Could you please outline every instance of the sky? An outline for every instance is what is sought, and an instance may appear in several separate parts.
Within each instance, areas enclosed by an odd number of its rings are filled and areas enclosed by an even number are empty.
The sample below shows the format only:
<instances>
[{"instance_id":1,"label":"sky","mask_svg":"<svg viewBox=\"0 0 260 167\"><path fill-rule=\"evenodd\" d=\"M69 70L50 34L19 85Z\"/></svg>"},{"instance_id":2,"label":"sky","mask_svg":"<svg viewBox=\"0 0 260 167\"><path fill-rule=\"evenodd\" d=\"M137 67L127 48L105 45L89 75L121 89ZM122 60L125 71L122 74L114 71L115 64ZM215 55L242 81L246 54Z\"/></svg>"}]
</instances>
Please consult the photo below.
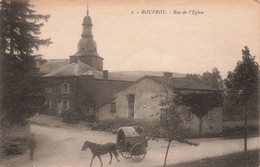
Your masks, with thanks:
<instances>
[{"instance_id":1,"label":"sky","mask_svg":"<svg viewBox=\"0 0 260 167\"><path fill-rule=\"evenodd\" d=\"M260 3L256 0L231 0L227 2L223 0L213 1L169 0L162 1L156 0L89 0L89 12L92 19L94 40L97 42L97 51L100 56L104 58L104 69L111 71L134 71L138 70L147 71L167 71L183 73L197 73L201 74L207 71L211 71L214 66L218 68L223 78L225 78L228 71L233 71L238 60L242 58L241 50L247 45L251 51L251 55L255 56L257 62L260 62ZM77 52L77 46L78 42L81 38L82 28L82 22L87 10L87 0L32 0L36 11L41 14L50 14L51 16L42 29L41 38L51 38L53 43L48 47L41 47L38 52L42 54L44 59L66 59ZM168 14L141 14L143 10L147 12L149 10L163 10ZM180 14L173 14L174 10L180 12ZM200 14L195 15L193 10Z\"/></svg>"}]
</instances>

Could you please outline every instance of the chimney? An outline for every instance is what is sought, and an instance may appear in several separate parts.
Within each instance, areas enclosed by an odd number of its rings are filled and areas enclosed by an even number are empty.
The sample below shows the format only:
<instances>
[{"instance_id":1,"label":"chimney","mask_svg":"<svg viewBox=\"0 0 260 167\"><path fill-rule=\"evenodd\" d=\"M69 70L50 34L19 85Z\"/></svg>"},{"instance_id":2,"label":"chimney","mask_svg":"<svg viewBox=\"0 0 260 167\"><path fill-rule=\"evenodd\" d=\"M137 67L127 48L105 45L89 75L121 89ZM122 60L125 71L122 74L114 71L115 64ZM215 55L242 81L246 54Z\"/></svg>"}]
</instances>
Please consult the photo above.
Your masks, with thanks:
<instances>
[{"instance_id":1,"label":"chimney","mask_svg":"<svg viewBox=\"0 0 260 167\"><path fill-rule=\"evenodd\" d=\"M172 78L172 74L174 73L171 72L165 72L163 73L165 78Z\"/></svg>"},{"instance_id":2,"label":"chimney","mask_svg":"<svg viewBox=\"0 0 260 167\"><path fill-rule=\"evenodd\" d=\"M106 80L108 80L108 70L103 70L103 78Z\"/></svg>"}]
</instances>

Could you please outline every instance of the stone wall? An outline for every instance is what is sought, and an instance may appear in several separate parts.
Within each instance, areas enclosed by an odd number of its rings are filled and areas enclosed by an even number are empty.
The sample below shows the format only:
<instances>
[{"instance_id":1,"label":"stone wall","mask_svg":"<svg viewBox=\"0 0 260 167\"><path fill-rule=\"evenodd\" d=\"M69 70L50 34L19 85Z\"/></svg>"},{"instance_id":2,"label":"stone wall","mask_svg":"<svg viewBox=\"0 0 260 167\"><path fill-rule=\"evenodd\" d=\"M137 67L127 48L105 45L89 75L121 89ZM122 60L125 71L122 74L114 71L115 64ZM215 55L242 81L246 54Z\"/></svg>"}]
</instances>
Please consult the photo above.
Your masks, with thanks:
<instances>
[{"instance_id":1,"label":"stone wall","mask_svg":"<svg viewBox=\"0 0 260 167\"><path fill-rule=\"evenodd\" d=\"M129 86L133 82L114 80L100 79L96 79L92 76L80 76L78 80L77 104L78 108L80 108L81 115L82 117L86 117L87 120L90 117L99 120L99 112L97 109L97 107L110 101L114 98L115 92L125 87ZM89 116L87 114L87 110L86 112L87 107L89 107L93 108L94 112L94 116ZM102 117L107 117L108 120L114 116L108 118L109 114L105 116L103 116L101 112L101 120L103 118ZM105 107L109 107L111 106L107 106Z\"/></svg>"},{"instance_id":2,"label":"stone wall","mask_svg":"<svg viewBox=\"0 0 260 167\"><path fill-rule=\"evenodd\" d=\"M244 127L245 121L246 120L241 120L239 121L224 121L223 124L223 128L231 128L240 127ZM259 127L259 119L248 119L248 127Z\"/></svg>"},{"instance_id":3,"label":"stone wall","mask_svg":"<svg viewBox=\"0 0 260 167\"><path fill-rule=\"evenodd\" d=\"M129 115L130 110L128 106L128 102L129 94L133 94L135 96L134 109L134 118L137 119L141 119L139 118L151 120L152 119L159 119L160 115L160 108L163 107L159 105L161 101L164 97L165 95L163 86L151 80L147 79L145 79L121 91L116 94L116 99L117 115L121 117L128 117Z\"/></svg>"},{"instance_id":4,"label":"stone wall","mask_svg":"<svg viewBox=\"0 0 260 167\"><path fill-rule=\"evenodd\" d=\"M163 87L155 82L154 82L150 80L143 80L135 84L130 86L116 93L114 102L116 103L116 113L111 113L110 111L110 107L111 103L109 103L99 108L99 119L102 120L109 118L121 117L122 118L128 118L129 116L128 98L129 94L133 94L135 96L134 111L134 118L137 119L141 119L139 118L151 120L152 119L159 119L161 106L159 104L162 98Z\"/></svg>"},{"instance_id":5,"label":"stone wall","mask_svg":"<svg viewBox=\"0 0 260 167\"><path fill-rule=\"evenodd\" d=\"M77 101L77 107L79 108L80 112L80 116L82 119L91 120L95 117L95 113L94 111L94 115L89 115L88 110L88 108L90 108L94 109L95 107L95 79L92 77L94 76L79 76L78 80L78 84Z\"/></svg>"},{"instance_id":6,"label":"stone wall","mask_svg":"<svg viewBox=\"0 0 260 167\"><path fill-rule=\"evenodd\" d=\"M103 58L97 56L91 55L89 56L79 56L80 61L84 62L84 63L89 65L89 66L93 67L98 70L101 71L103 70Z\"/></svg>"},{"instance_id":7,"label":"stone wall","mask_svg":"<svg viewBox=\"0 0 260 167\"><path fill-rule=\"evenodd\" d=\"M204 135L209 136L219 134L223 133L222 132L222 107L215 107L209 112L211 112L211 116L209 117L206 115L202 117L202 125L201 134ZM187 117L185 113L184 114L184 124L186 128L191 129L193 135L195 136L200 133L199 132L200 119L193 113L192 119L187 119Z\"/></svg>"},{"instance_id":8,"label":"stone wall","mask_svg":"<svg viewBox=\"0 0 260 167\"><path fill-rule=\"evenodd\" d=\"M106 120L112 120L116 118L116 113L111 113L110 111L110 107L111 103L109 103L99 108L98 113L98 119L99 121Z\"/></svg>"}]
</instances>

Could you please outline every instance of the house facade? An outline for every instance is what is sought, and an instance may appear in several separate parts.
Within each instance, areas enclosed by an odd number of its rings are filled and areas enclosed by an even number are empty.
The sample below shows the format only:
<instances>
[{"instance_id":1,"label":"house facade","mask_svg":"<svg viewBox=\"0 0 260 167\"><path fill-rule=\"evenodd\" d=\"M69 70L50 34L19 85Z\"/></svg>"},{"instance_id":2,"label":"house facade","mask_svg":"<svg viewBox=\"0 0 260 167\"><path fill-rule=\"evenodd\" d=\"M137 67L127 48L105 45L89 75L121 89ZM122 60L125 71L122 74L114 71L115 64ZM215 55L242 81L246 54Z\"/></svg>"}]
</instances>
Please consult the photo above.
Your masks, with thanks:
<instances>
[{"instance_id":1,"label":"house facade","mask_svg":"<svg viewBox=\"0 0 260 167\"><path fill-rule=\"evenodd\" d=\"M65 77L46 77L45 80L45 89L46 109L46 113L50 114L59 115L67 111L73 111L76 106L76 101L77 77L75 76L69 76Z\"/></svg>"},{"instance_id":2,"label":"house facade","mask_svg":"<svg viewBox=\"0 0 260 167\"><path fill-rule=\"evenodd\" d=\"M99 120L127 118L132 119L136 121L149 122L160 121L165 112L164 108L161 104L162 100L167 96L174 98L175 90L185 94L190 93L201 93L218 92L218 90L192 80L184 78L174 78L168 73L166 73L165 76L160 77L150 76L146 76L140 79L136 82L128 87L116 92L114 100L110 102L99 107ZM216 106L210 111L202 119L202 134L220 134L222 131L222 106ZM192 112L188 106L178 106L177 110L183 113L184 127L191 129L194 134L198 134L200 121L198 117Z\"/></svg>"},{"instance_id":3,"label":"house facade","mask_svg":"<svg viewBox=\"0 0 260 167\"><path fill-rule=\"evenodd\" d=\"M141 79L134 84L122 90L115 93L115 99L108 104L99 107L99 119L102 120L109 119L113 119L117 117L128 118L143 119L143 120L147 119L151 120L152 119L159 119L160 115L159 110L160 112L160 102L163 98L162 95L164 92L164 87L161 85L151 80L147 79Z\"/></svg>"}]
</instances>

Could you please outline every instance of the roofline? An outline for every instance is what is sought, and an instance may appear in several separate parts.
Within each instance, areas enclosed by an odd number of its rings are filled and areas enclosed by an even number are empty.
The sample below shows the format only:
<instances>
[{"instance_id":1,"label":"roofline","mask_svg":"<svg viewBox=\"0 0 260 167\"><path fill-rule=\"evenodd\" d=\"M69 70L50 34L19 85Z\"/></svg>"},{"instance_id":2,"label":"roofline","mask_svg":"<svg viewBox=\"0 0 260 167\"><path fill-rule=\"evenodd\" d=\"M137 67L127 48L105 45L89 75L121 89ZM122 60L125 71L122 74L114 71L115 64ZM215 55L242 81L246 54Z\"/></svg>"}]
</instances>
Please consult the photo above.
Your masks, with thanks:
<instances>
[{"instance_id":1,"label":"roofline","mask_svg":"<svg viewBox=\"0 0 260 167\"><path fill-rule=\"evenodd\" d=\"M117 98L115 97L113 97L113 98L103 104L102 104L98 106L95 107L99 108L111 102Z\"/></svg>"},{"instance_id":2,"label":"roofline","mask_svg":"<svg viewBox=\"0 0 260 167\"><path fill-rule=\"evenodd\" d=\"M53 76L45 76L45 75L42 77L51 77L55 78L64 77L79 77L76 75L67 75ZM81 76L80 74L79 76Z\"/></svg>"},{"instance_id":3,"label":"roofline","mask_svg":"<svg viewBox=\"0 0 260 167\"><path fill-rule=\"evenodd\" d=\"M149 78L147 78L147 75L143 76L144 77L137 79L139 80L133 81L129 81L133 83L132 84L123 88L116 91L114 92L116 93L125 89L126 89L131 86L146 78L151 80L151 81L155 81L153 80L152 80Z\"/></svg>"},{"instance_id":4,"label":"roofline","mask_svg":"<svg viewBox=\"0 0 260 167\"><path fill-rule=\"evenodd\" d=\"M215 88L209 89L199 89L185 88L178 88L174 87L174 89L181 90L190 90L205 91L218 91L220 90ZM163 84L157 81L152 79L154 81L160 84ZM195 82L199 83L200 82L196 81L192 80ZM200 84L204 84L204 85L206 84L202 83ZM205 85L209 87L211 86ZM169 87L168 84L167 87ZM145 76L148 77L150 76ZM154 77L153 75L152 77ZM172 78L174 78L173 76ZM178 77L177 79L179 79Z\"/></svg>"},{"instance_id":5,"label":"roofline","mask_svg":"<svg viewBox=\"0 0 260 167\"><path fill-rule=\"evenodd\" d=\"M123 80L119 80L105 79L100 79L96 78L92 75L69 75L55 76L44 76L46 75L42 76L46 78L48 77L52 78L67 77L75 77L86 76L90 76L94 78L96 80L102 81L100 80L105 81L114 81L123 82L127 82L132 83L136 81L129 81Z\"/></svg>"},{"instance_id":6,"label":"roofline","mask_svg":"<svg viewBox=\"0 0 260 167\"><path fill-rule=\"evenodd\" d=\"M95 107L99 108L111 102L117 98L115 97L112 98L112 99L100 105L99 105ZM132 83L132 84L123 88L116 91L115 92L115 93L119 91L129 87L129 86L133 85L134 82L128 81L122 81L118 80L121 82L128 82ZM118 81L116 80L106 80L108 81ZM104 80L106 79L95 79L98 80Z\"/></svg>"},{"instance_id":7,"label":"roofline","mask_svg":"<svg viewBox=\"0 0 260 167\"><path fill-rule=\"evenodd\" d=\"M150 75L146 75L136 81L134 82L130 85L117 91L114 92L116 93L125 89L139 82L144 79L149 79L157 83L162 85L163 84L159 82L150 78L149 76L154 77ZM181 90L192 90L196 91L194 90L199 91L220 91L222 90L212 88L212 90L210 89L195 89L181 88L176 88L174 89ZM168 85L167 87L169 87Z\"/></svg>"},{"instance_id":8,"label":"roofline","mask_svg":"<svg viewBox=\"0 0 260 167\"><path fill-rule=\"evenodd\" d=\"M97 80L110 81L115 81L124 82L128 82L132 83L136 81L132 81L120 80L106 79L101 79L93 77Z\"/></svg>"},{"instance_id":9,"label":"roofline","mask_svg":"<svg viewBox=\"0 0 260 167\"><path fill-rule=\"evenodd\" d=\"M105 59L99 56L93 55L75 55L78 53L74 53L76 54L69 56L72 57L70 56L80 57L84 57L85 56L90 57L91 56L102 59L102 60Z\"/></svg>"},{"instance_id":10,"label":"roofline","mask_svg":"<svg viewBox=\"0 0 260 167\"><path fill-rule=\"evenodd\" d=\"M70 64L75 64L77 69L76 72L77 74L73 75L69 74L70 75L58 75L61 76L65 76L69 77L74 76L80 76L84 74L85 73L81 74L78 74L78 72L79 64L84 64L84 66L89 66L87 67L92 69L88 70L89 71L96 71L98 70L93 67L79 60L78 61L77 63L73 62L74 63L69 63L57 69L52 71L45 74L44 73L44 77L52 77L56 77L57 72L54 76L53 75L49 76L45 76L53 72L58 71L58 70L66 67L67 66L72 65Z\"/></svg>"},{"instance_id":11,"label":"roofline","mask_svg":"<svg viewBox=\"0 0 260 167\"><path fill-rule=\"evenodd\" d=\"M174 88L177 90L188 90L201 91L222 91L217 89L211 89L213 90L209 89L195 89L181 88Z\"/></svg>"}]
</instances>

